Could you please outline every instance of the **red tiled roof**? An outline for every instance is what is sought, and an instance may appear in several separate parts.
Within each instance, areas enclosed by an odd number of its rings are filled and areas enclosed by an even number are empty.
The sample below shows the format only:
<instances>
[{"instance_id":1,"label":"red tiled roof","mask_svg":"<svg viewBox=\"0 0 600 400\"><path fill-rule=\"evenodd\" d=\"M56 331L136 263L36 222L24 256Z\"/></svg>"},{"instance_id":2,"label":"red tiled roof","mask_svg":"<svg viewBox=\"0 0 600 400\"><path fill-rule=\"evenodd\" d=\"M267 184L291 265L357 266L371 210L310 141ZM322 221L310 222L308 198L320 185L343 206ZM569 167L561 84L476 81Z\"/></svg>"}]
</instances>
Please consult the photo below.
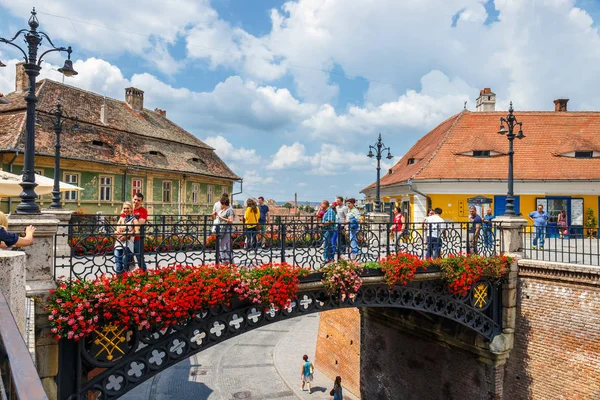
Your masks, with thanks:
<instances>
[{"instance_id":1,"label":"red tiled roof","mask_svg":"<svg viewBox=\"0 0 600 400\"><path fill-rule=\"evenodd\" d=\"M145 109L141 112L133 111L126 102L102 97L104 96L45 79L37 84L36 93L38 97L38 119L42 126L36 129L36 153L53 155L55 136L52 125L53 117L50 113L54 107L59 96L64 107L71 116L77 115L82 131L76 133L66 129L61 136L62 143L61 157L109 163L152 169L156 169L206 175L230 179L240 179L215 153L213 149L159 113ZM12 102L6 105L0 105L0 145L2 149L13 150L23 150L26 105L23 93L12 92L5 97ZM100 120L100 110L105 101L108 108L108 124L104 125ZM106 143L105 147L95 146L92 141L100 141ZM163 153L158 155L148 154L151 150ZM194 158L199 161L190 161Z\"/></svg>"},{"instance_id":2,"label":"red tiled roof","mask_svg":"<svg viewBox=\"0 0 600 400\"><path fill-rule=\"evenodd\" d=\"M385 186L405 182L410 179L415 181L433 179L476 179L503 180L507 179L509 142L505 136L497 134L500 117L506 116L506 112L475 112L463 111L447 120L420 139L392 169L394 173L385 175L381 180L381 185ZM514 139L514 178L518 180L600 180L600 158L580 159L561 156L566 153L577 151L600 151L600 112L557 112L519 111L514 113L523 125L523 130L526 137L522 140ZM490 150L501 154L487 158L477 158L460 154L475 150ZM421 159L414 164L407 165L410 158ZM367 188L374 187L374 183Z\"/></svg>"}]
</instances>

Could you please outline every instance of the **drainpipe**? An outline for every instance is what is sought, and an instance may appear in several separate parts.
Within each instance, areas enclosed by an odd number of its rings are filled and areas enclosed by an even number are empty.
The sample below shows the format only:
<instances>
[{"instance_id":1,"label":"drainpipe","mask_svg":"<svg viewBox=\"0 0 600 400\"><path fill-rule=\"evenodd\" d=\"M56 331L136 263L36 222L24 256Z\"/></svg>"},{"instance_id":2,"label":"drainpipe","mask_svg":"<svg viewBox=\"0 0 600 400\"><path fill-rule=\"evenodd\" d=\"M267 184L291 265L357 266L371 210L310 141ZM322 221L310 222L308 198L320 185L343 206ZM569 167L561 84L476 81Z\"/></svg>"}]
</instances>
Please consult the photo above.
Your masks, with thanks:
<instances>
[{"instance_id":1,"label":"drainpipe","mask_svg":"<svg viewBox=\"0 0 600 400\"><path fill-rule=\"evenodd\" d=\"M409 190L426 198L426 209L427 207L426 213L432 206L432 202L431 198L427 195L413 188L411 179L409 179L407 183L408 183Z\"/></svg>"},{"instance_id":2,"label":"drainpipe","mask_svg":"<svg viewBox=\"0 0 600 400\"><path fill-rule=\"evenodd\" d=\"M237 195L243 193L243 178L242 178L239 180L240 184L240 191L231 194L231 204L233 208L233 199L234 195Z\"/></svg>"},{"instance_id":3,"label":"drainpipe","mask_svg":"<svg viewBox=\"0 0 600 400\"><path fill-rule=\"evenodd\" d=\"M19 154L19 151L17 150L13 158L9 163L9 172L12 173L13 171L13 164L15 160ZM10 215L12 208L12 199L10 196L8 199L8 212Z\"/></svg>"},{"instance_id":4,"label":"drainpipe","mask_svg":"<svg viewBox=\"0 0 600 400\"><path fill-rule=\"evenodd\" d=\"M125 203L123 202L127 201L127 195L126 191L127 185L127 168L125 168L123 176L122 193L122 202Z\"/></svg>"}]
</instances>

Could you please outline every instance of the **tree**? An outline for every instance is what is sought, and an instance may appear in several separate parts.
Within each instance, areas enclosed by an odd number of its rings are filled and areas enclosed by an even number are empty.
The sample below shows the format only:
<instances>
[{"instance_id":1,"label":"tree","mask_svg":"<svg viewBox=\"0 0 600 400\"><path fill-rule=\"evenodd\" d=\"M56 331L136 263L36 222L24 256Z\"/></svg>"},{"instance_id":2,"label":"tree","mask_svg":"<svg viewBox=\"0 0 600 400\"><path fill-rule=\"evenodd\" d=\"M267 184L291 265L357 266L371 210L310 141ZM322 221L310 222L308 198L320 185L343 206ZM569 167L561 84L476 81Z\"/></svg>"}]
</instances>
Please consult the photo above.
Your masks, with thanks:
<instances>
[{"instance_id":1,"label":"tree","mask_svg":"<svg viewBox=\"0 0 600 400\"><path fill-rule=\"evenodd\" d=\"M591 237L595 235L595 230L597 227L597 219L594 214L594 212L592 208L588 208L586 212L585 227L587 231L587 237Z\"/></svg>"},{"instance_id":2,"label":"tree","mask_svg":"<svg viewBox=\"0 0 600 400\"><path fill-rule=\"evenodd\" d=\"M282 206L285 208L289 210L294 207L292 205L292 204L288 202L287 202Z\"/></svg>"}]
</instances>

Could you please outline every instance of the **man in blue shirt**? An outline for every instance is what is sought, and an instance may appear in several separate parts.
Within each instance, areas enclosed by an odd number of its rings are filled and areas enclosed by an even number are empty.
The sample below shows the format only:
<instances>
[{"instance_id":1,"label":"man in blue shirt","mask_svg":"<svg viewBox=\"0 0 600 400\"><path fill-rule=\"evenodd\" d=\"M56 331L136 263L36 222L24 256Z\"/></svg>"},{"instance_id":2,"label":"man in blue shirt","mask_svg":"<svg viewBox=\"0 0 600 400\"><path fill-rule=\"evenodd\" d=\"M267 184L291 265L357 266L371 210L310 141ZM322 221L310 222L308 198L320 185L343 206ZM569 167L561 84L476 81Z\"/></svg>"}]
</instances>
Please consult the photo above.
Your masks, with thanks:
<instances>
[{"instance_id":1,"label":"man in blue shirt","mask_svg":"<svg viewBox=\"0 0 600 400\"><path fill-rule=\"evenodd\" d=\"M258 207L260 211L260 215L258 221L260 228L262 240L262 245L265 246L265 233L267 228L269 209L268 205L265 204L264 197L260 196L258 199Z\"/></svg>"},{"instance_id":2,"label":"man in blue shirt","mask_svg":"<svg viewBox=\"0 0 600 400\"><path fill-rule=\"evenodd\" d=\"M332 249L332 240L331 242L333 231L335 230L336 214L333 208L329 207L329 200L323 200L321 204L322 208L326 210L322 218L323 228L324 251L323 258L325 263L333 261L334 257Z\"/></svg>"},{"instance_id":3,"label":"man in blue shirt","mask_svg":"<svg viewBox=\"0 0 600 400\"><path fill-rule=\"evenodd\" d=\"M538 240L539 238L539 246L540 250L543 250L545 237L545 232L548 220L551 216L546 212L545 212L542 205L538 205L537 211L531 212L528 216L533 219L535 230L535 235L533 241L533 249L537 249Z\"/></svg>"},{"instance_id":4,"label":"man in blue shirt","mask_svg":"<svg viewBox=\"0 0 600 400\"><path fill-rule=\"evenodd\" d=\"M483 221L481 217L477 214L477 210L475 206L471 206L469 209L470 214L469 216L468 233L469 247L469 252L473 254L477 254L477 245L482 224Z\"/></svg>"},{"instance_id":5,"label":"man in blue shirt","mask_svg":"<svg viewBox=\"0 0 600 400\"><path fill-rule=\"evenodd\" d=\"M487 207L486 213L483 217L484 222L483 223L484 244L487 250L492 249L494 242L494 234L493 230L492 221L495 217L492 213L492 209Z\"/></svg>"}]
</instances>

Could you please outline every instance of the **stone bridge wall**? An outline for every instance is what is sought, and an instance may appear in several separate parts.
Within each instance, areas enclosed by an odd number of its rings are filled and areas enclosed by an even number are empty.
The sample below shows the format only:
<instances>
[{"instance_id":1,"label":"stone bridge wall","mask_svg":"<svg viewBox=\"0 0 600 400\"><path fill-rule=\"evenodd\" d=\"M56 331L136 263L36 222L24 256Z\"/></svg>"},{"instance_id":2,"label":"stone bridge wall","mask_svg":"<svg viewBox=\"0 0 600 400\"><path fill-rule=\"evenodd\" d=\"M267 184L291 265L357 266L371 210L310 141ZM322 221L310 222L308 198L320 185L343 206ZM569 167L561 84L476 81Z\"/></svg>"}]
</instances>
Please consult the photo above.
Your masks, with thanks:
<instances>
[{"instance_id":1,"label":"stone bridge wall","mask_svg":"<svg viewBox=\"0 0 600 400\"><path fill-rule=\"evenodd\" d=\"M504 389L506 399L600 399L600 267L560 264L528 260L519 260L518 305L517 310L514 348L511 352L506 367Z\"/></svg>"},{"instance_id":2,"label":"stone bridge wall","mask_svg":"<svg viewBox=\"0 0 600 400\"><path fill-rule=\"evenodd\" d=\"M488 399L600 399L600 267L542 262L531 260L518 260L519 268L517 290L505 290L504 296L516 296L516 310L506 313L505 324L515 321L514 347L510 352L506 364L491 352L489 342L461 326L445 319L414 311L394 309L361 309L360 315L340 314L348 310L332 311L322 314L317 353L319 368L328 373L341 375L348 382L360 380L362 397L366 399ZM335 366L331 360L344 360L347 348L340 345L356 338L357 330L361 331L360 373L354 365ZM330 332L335 332L335 340L322 340Z\"/></svg>"}]
</instances>

